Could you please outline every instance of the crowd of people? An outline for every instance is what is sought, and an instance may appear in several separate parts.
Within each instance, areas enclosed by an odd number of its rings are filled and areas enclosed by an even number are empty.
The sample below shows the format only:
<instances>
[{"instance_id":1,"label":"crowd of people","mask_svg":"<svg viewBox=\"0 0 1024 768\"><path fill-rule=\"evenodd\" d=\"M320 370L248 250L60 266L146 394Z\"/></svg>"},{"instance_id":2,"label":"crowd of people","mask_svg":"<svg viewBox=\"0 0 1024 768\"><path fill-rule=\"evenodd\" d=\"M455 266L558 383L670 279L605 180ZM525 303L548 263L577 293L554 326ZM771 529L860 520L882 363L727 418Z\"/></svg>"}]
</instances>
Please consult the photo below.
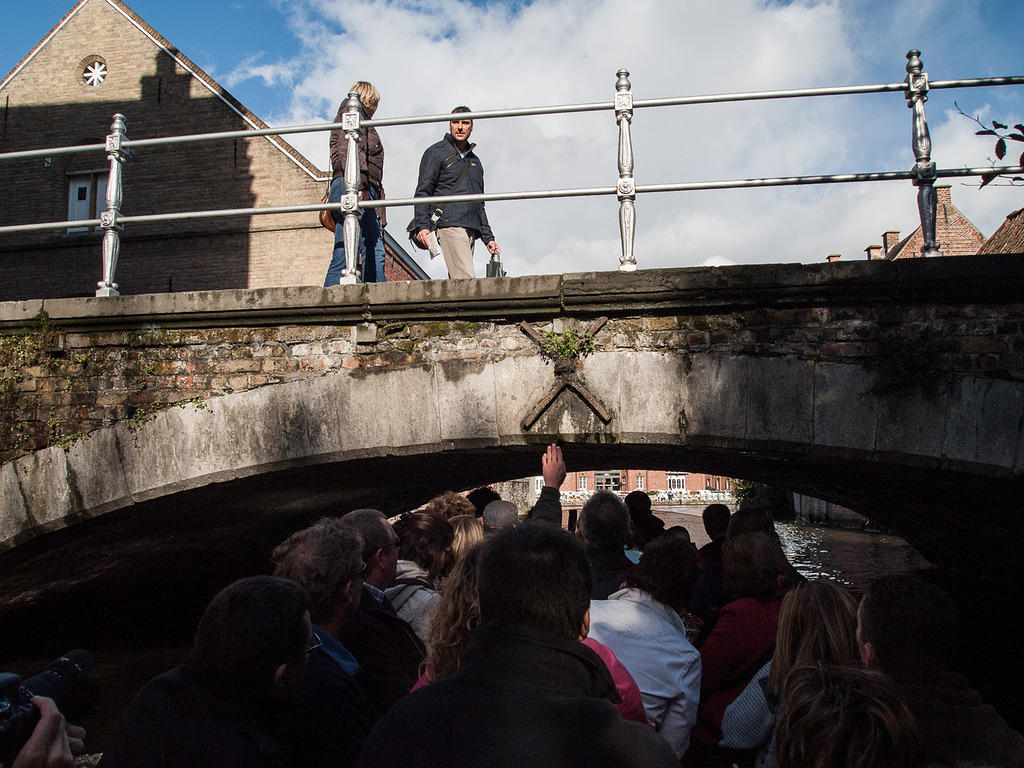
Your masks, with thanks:
<instances>
[{"instance_id":1,"label":"crowd of people","mask_svg":"<svg viewBox=\"0 0 1024 768\"><path fill-rule=\"evenodd\" d=\"M805 580L787 560L770 516L762 508L710 506L702 514L710 542L697 550L684 528L668 528L652 514L648 495L596 492L578 513L578 531L564 528L558 490L566 474L561 449L549 445L542 458L543 492L525 516L490 489L444 494L394 520L375 509L360 509L318 521L286 538L270 555L274 573L240 579L214 596L198 625L191 660L152 679L132 699L100 761L106 768L282 768L286 766L676 766L758 768L1024 766L1024 742L953 667L959 634L955 606L942 590L914 573L882 577L868 586L859 604L843 585L827 579ZM40 700L41 722L14 767L63 766L83 744L82 730L66 725L48 700Z\"/></svg>"},{"instance_id":2,"label":"crowd of people","mask_svg":"<svg viewBox=\"0 0 1024 768\"><path fill-rule=\"evenodd\" d=\"M473 254L475 242L481 239L490 254L496 258L501 252L489 225L483 201L457 201L438 206L423 204L414 206L414 215L407 228L412 245L430 252L431 258L442 255L450 278L471 278L475 276ZM461 104L452 110L448 131L441 140L426 149L421 159L414 197L484 194L484 175L482 163L470 140L474 121L463 116L472 111ZM386 282L384 232L387 220L385 207L363 208L359 221L358 246L361 282ZM376 127L362 127L358 148L360 200L374 201L386 199L383 184L384 148ZM329 150L333 172L326 201L339 203L346 192L345 176L348 159L348 141L344 129L337 128L330 131ZM346 269L346 259L342 211L334 210L335 236L332 256L324 282L325 287L339 284ZM362 120L372 120L380 101L380 92L368 81L357 81L350 90L359 96ZM347 98L339 106L333 123L341 124L347 107Z\"/></svg>"}]
</instances>

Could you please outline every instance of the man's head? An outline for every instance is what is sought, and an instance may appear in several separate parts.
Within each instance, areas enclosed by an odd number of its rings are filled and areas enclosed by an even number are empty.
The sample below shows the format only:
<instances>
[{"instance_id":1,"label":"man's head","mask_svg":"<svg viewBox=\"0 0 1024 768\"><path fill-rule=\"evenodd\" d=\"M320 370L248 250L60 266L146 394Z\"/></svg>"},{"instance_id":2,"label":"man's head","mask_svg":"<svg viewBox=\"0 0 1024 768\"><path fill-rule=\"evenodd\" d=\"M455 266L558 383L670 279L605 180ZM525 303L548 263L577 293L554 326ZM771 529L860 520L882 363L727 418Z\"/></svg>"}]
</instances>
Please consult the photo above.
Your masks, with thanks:
<instances>
[{"instance_id":1,"label":"man's head","mask_svg":"<svg viewBox=\"0 0 1024 768\"><path fill-rule=\"evenodd\" d=\"M611 491L598 491L588 500L580 510L578 523L580 535L588 548L609 551L621 551L627 542L629 534L629 514L622 500Z\"/></svg>"},{"instance_id":2,"label":"man's head","mask_svg":"<svg viewBox=\"0 0 1024 768\"><path fill-rule=\"evenodd\" d=\"M257 700L272 698L276 693L292 693L305 665L305 653L312 636L308 596L302 588L292 581L268 576L255 576L234 582L216 595L208 605L196 631L192 659L193 666L199 676L219 688Z\"/></svg>"},{"instance_id":3,"label":"man's head","mask_svg":"<svg viewBox=\"0 0 1024 768\"><path fill-rule=\"evenodd\" d=\"M479 574L481 624L512 629L542 631L569 640L576 640L581 633L589 607L592 579L589 561L580 541L567 532L549 524L527 523L500 531L485 544Z\"/></svg>"},{"instance_id":4,"label":"man's head","mask_svg":"<svg viewBox=\"0 0 1024 768\"><path fill-rule=\"evenodd\" d=\"M713 540L724 537L728 528L731 514L729 508L724 504L717 503L709 505L705 508L702 514L702 518L705 530L708 536Z\"/></svg>"},{"instance_id":5,"label":"man's head","mask_svg":"<svg viewBox=\"0 0 1024 768\"><path fill-rule=\"evenodd\" d=\"M862 661L866 666L879 669L888 674L921 670L948 670L952 664L959 637L959 623L956 605L942 589L912 574L901 574L879 578L868 585L858 610L856 635Z\"/></svg>"},{"instance_id":6,"label":"man's head","mask_svg":"<svg viewBox=\"0 0 1024 768\"><path fill-rule=\"evenodd\" d=\"M359 81L351 86L350 91L354 91L359 94L360 100L367 114L372 117L378 107L380 99L380 95L378 91L371 83L364 81Z\"/></svg>"},{"instance_id":7,"label":"man's head","mask_svg":"<svg viewBox=\"0 0 1024 768\"><path fill-rule=\"evenodd\" d=\"M466 106L457 106L451 111L450 128L450 133L457 144L463 144L468 142L470 136L473 128L473 121L459 116L462 114L471 112L470 108Z\"/></svg>"},{"instance_id":8,"label":"man's head","mask_svg":"<svg viewBox=\"0 0 1024 768\"><path fill-rule=\"evenodd\" d=\"M511 502L498 499L487 504L483 511L483 528L485 536L491 536L504 528L517 525L519 521L519 515L517 507Z\"/></svg>"},{"instance_id":9,"label":"man's head","mask_svg":"<svg viewBox=\"0 0 1024 768\"><path fill-rule=\"evenodd\" d=\"M274 576L292 580L301 586L310 597L312 621L326 629L337 631L345 620L358 608L364 570L362 556L363 540L357 530L340 526L328 519L296 532L274 549L271 558L275 565Z\"/></svg>"},{"instance_id":10,"label":"man's head","mask_svg":"<svg viewBox=\"0 0 1024 768\"><path fill-rule=\"evenodd\" d=\"M400 540L383 512L373 509L365 508L352 511L337 520L337 524L343 528L348 528L358 531L363 541L362 557L366 567L364 582L382 591L396 579Z\"/></svg>"},{"instance_id":11,"label":"man's head","mask_svg":"<svg viewBox=\"0 0 1024 768\"><path fill-rule=\"evenodd\" d=\"M643 590L660 602L677 611L684 609L688 606L697 574L697 556L692 544L681 536L667 534L653 540L645 549L637 567L631 570L626 578L627 586Z\"/></svg>"}]
</instances>

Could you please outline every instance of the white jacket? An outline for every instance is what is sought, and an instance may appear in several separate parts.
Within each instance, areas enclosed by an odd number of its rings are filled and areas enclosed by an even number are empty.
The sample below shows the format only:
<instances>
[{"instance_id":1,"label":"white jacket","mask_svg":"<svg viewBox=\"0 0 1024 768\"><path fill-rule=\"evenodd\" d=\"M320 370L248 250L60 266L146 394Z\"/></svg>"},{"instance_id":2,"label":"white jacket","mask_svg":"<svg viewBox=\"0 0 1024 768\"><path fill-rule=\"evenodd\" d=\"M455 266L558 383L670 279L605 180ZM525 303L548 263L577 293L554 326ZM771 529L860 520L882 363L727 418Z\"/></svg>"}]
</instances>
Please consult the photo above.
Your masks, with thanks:
<instances>
[{"instance_id":1,"label":"white jacket","mask_svg":"<svg viewBox=\"0 0 1024 768\"><path fill-rule=\"evenodd\" d=\"M699 653L686 637L684 623L676 612L644 591L628 587L611 594L607 600L592 600L590 606L590 636L610 648L635 679L640 690L647 716L678 755L682 756L688 748L691 732L696 720L700 694L701 666Z\"/></svg>"},{"instance_id":2,"label":"white jacket","mask_svg":"<svg viewBox=\"0 0 1024 768\"><path fill-rule=\"evenodd\" d=\"M394 584L383 591L399 617L410 624L423 643L427 644L435 606L440 598L439 592L418 584ZM432 583L425 570L412 561L399 559L395 580L406 579L419 579Z\"/></svg>"}]
</instances>

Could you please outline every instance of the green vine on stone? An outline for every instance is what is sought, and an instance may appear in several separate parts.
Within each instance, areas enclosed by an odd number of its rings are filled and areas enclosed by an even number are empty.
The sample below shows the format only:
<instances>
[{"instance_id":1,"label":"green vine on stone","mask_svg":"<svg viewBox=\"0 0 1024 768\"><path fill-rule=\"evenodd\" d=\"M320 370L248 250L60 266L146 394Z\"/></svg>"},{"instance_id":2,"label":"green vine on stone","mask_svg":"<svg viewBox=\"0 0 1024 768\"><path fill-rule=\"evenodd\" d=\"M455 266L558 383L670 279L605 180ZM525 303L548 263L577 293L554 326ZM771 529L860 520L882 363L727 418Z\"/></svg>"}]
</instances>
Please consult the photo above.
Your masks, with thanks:
<instances>
[{"instance_id":1,"label":"green vine on stone","mask_svg":"<svg viewBox=\"0 0 1024 768\"><path fill-rule=\"evenodd\" d=\"M584 331L579 331L576 327L572 327L560 333L549 331L545 333L541 345L541 350L544 355L554 360L562 358L584 358L595 350L594 336Z\"/></svg>"}]
</instances>

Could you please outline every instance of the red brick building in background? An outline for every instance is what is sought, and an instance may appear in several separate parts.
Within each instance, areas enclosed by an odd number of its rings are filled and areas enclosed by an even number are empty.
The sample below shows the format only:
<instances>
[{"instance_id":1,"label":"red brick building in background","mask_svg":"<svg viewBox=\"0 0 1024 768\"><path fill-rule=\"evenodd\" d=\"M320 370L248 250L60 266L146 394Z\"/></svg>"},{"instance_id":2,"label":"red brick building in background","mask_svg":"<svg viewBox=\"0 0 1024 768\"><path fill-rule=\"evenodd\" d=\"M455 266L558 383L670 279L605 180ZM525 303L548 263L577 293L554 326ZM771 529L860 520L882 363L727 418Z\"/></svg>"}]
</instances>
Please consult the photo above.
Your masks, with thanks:
<instances>
[{"instance_id":1,"label":"red brick building in background","mask_svg":"<svg viewBox=\"0 0 1024 768\"><path fill-rule=\"evenodd\" d=\"M699 495L701 491L721 492L731 494L733 486L733 479L721 476L690 472L672 472L661 470L624 469L620 470L569 472L560 490L569 492L584 491L608 490L626 493L636 490L652 492L667 491L683 495Z\"/></svg>"},{"instance_id":2,"label":"red brick building in background","mask_svg":"<svg viewBox=\"0 0 1024 768\"><path fill-rule=\"evenodd\" d=\"M942 253L947 256L957 256L977 254L985 241L984 235L951 203L951 185L935 185L937 199L936 218L936 240ZM868 260L882 259L889 260L905 258L920 258L924 237L919 225L912 233L901 240L899 230L888 230L882 234L882 245L869 245L865 250Z\"/></svg>"},{"instance_id":3,"label":"red brick building in background","mask_svg":"<svg viewBox=\"0 0 1024 768\"><path fill-rule=\"evenodd\" d=\"M266 128L264 123L120 0L80 0L0 83L0 153L84 144L103 144L115 112L125 115L129 139ZM323 285L334 235L319 225L315 212L134 224L125 226L115 278L123 294L298 285ZM122 215L319 204L331 174L318 168L279 135L133 148L124 166ZM0 225L95 219L104 208L109 161L102 150L1 162ZM101 229L71 226L65 229L0 235L0 300L93 295L102 272ZM386 236L388 280L427 279L427 275L394 238Z\"/></svg>"}]
</instances>

